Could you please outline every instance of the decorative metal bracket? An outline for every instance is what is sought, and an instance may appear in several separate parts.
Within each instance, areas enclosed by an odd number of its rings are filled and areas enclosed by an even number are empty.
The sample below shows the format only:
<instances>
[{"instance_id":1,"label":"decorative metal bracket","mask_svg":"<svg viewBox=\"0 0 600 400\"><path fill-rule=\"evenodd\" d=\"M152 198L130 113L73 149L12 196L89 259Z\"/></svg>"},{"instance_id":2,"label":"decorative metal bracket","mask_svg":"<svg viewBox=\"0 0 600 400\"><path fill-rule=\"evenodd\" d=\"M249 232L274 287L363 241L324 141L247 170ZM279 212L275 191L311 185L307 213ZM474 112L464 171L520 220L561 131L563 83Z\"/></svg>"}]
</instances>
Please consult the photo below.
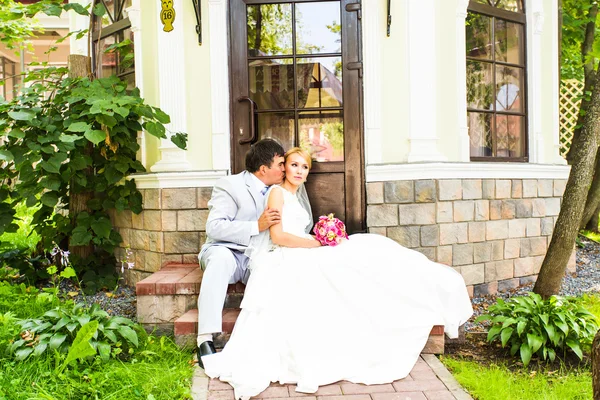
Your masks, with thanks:
<instances>
[{"instance_id":1,"label":"decorative metal bracket","mask_svg":"<svg viewBox=\"0 0 600 400\"><path fill-rule=\"evenodd\" d=\"M391 0L387 0L387 37L390 37L391 27L391 23L392 19L391 14Z\"/></svg>"},{"instance_id":2,"label":"decorative metal bracket","mask_svg":"<svg viewBox=\"0 0 600 400\"><path fill-rule=\"evenodd\" d=\"M196 17L197 24L196 27L196 32L198 35L198 44L202 46L202 25L201 4L201 0L192 0Z\"/></svg>"}]
</instances>

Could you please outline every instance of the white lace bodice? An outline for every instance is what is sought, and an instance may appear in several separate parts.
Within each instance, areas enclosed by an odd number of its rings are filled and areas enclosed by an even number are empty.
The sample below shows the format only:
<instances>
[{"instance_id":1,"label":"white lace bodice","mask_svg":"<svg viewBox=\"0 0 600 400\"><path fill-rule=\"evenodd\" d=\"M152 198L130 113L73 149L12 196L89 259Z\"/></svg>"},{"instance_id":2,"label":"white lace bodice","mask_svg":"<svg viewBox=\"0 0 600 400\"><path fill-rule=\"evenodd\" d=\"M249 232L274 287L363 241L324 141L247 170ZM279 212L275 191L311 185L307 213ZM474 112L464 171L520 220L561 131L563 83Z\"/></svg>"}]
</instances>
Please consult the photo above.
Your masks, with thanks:
<instances>
[{"instance_id":1,"label":"white lace bodice","mask_svg":"<svg viewBox=\"0 0 600 400\"><path fill-rule=\"evenodd\" d=\"M278 186L272 190L282 190L284 201L282 212L282 227L283 231L294 235L302 237L306 236L305 231L305 226L309 223L310 217L307 212L300 203L296 195L290 192L282 187Z\"/></svg>"}]
</instances>

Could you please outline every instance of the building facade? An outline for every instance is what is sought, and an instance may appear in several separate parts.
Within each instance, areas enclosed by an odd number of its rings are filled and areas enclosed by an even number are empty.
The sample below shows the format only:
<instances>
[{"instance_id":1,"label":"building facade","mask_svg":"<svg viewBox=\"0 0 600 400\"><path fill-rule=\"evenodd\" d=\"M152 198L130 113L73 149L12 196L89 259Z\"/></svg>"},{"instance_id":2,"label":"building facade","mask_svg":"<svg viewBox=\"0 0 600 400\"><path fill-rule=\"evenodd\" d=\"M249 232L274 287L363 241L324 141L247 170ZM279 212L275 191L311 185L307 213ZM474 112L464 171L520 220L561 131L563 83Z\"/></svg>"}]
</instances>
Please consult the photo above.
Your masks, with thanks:
<instances>
[{"instance_id":1,"label":"building facade","mask_svg":"<svg viewBox=\"0 0 600 400\"><path fill-rule=\"evenodd\" d=\"M212 185L220 177L243 170L243 155L253 141L274 136L286 147L298 145L310 151L315 162L307 186L316 216L334 211L355 232L370 232L385 235L459 271L476 294L511 288L535 278L549 244L569 170L559 153L559 14L556 0L391 0L389 9L387 0L286 0L187 0L161 1L124 0L111 2L112 16L93 32L93 43L100 48L124 39L132 40L135 66L116 70L136 84L148 102L160 107L172 117L167 130L189 134L186 152L167 141L141 134L140 159L149 172L133 177L144 196L144 211L139 216L126 212L113 215L124 241L116 256L124 258L125 248L131 248L136 268L127 272L128 283L136 283L168 263L195 263L202 244ZM87 53L86 42L71 41L72 52ZM104 70L116 61L107 59L97 62Z\"/></svg>"}]
</instances>

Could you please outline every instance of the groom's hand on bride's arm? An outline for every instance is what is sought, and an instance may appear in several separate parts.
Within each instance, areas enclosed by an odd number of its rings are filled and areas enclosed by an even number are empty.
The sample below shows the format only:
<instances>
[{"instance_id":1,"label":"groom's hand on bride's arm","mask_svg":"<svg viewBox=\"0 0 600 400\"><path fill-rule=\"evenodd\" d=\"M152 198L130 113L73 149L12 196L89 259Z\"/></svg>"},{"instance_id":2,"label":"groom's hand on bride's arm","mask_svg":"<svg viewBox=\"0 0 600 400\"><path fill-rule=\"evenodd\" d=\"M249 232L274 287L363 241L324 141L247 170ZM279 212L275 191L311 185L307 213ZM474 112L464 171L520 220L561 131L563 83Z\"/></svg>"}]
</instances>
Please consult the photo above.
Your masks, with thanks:
<instances>
[{"instance_id":1,"label":"groom's hand on bride's arm","mask_svg":"<svg viewBox=\"0 0 600 400\"><path fill-rule=\"evenodd\" d=\"M272 208L267 207L262 214L258 220L259 233L269 229L273 225L281 222L281 216L279 210Z\"/></svg>"}]
</instances>

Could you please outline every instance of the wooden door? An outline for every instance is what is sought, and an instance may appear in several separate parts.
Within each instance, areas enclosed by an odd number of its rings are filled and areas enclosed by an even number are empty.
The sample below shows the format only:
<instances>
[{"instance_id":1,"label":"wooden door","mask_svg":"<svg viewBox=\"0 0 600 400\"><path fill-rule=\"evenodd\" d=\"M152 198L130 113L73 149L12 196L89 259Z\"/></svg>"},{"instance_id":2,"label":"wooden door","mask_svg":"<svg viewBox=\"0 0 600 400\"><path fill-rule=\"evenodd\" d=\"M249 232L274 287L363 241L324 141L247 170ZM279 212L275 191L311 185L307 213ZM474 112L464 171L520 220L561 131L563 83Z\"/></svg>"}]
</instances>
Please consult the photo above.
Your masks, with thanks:
<instances>
[{"instance_id":1,"label":"wooden door","mask_svg":"<svg viewBox=\"0 0 600 400\"><path fill-rule=\"evenodd\" d=\"M244 169L244 156L251 144L265 137L277 138L286 150L294 146L300 146L309 152L313 159L313 167L306 184L313 211L313 218L333 212L339 218L345 221L350 232L365 231L365 202L362 121L362 64L360 60L360 2L356 0L315 1L311 0L230 0L232 147L232 162L234 173Z\"/></svg>"}]
</instances>

